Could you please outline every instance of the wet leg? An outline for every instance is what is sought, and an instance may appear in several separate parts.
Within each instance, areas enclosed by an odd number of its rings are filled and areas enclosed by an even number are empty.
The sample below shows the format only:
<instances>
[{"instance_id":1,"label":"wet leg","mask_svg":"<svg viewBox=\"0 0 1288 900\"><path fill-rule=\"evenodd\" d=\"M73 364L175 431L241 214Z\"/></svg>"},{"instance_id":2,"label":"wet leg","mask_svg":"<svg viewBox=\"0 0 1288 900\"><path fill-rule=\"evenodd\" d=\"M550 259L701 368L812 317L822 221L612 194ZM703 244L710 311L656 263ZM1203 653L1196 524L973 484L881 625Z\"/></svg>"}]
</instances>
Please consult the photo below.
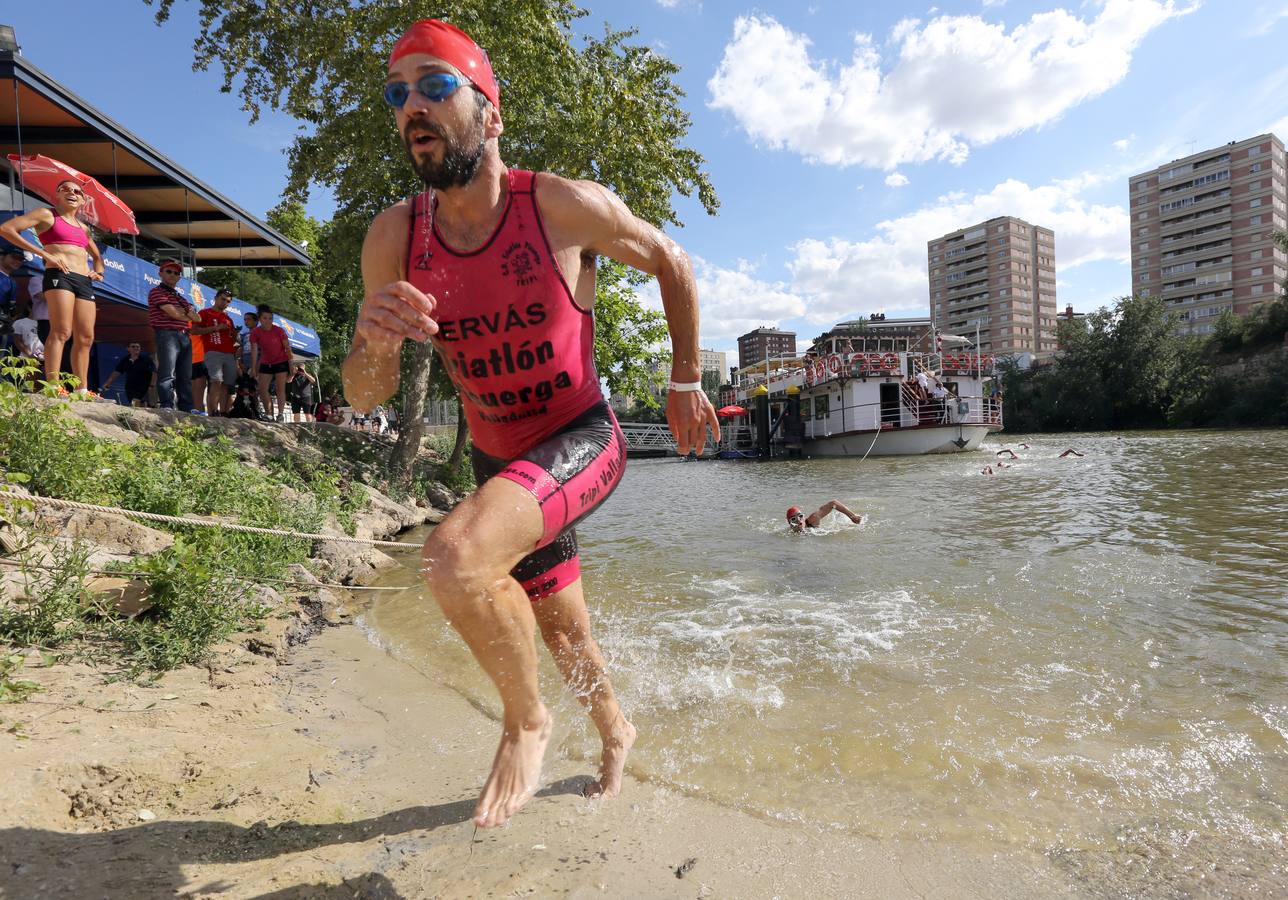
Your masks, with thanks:
<instances>
[{"instance_id":1,"label":"wet leg","mask_svg":"<svg viewBox=\"0 0 1288 900\"><path fill-rule=\"evenodd\" d=\"M507 573L534 547L544 527L537 500L525 489L506 479L493 479L455 509L434 530L424 547L423 570L430 590L446 616L498 690L503 708L502 734L491 771L474 811L474 823L482 828L504 824L537 790L544 753L551 733L552 720L539 695L534 620L531 605L521 585Z\"/></svg>"},{"instance_id":2,"label":"wet leg","mask_svg":"<svg viewBox=\"0 0 1288 900\"><path fill-rule=\"evenodd\" d=\"M587 710L601 737L602 751L598 779L586 789L586 796L615 797L620 791L625 762L636 738L636 729L625 717L616 698L600 651L592 636L580 578L568 587L533 604L533 609L544 640L569 688Z\"/></svg>"}]
</instances>

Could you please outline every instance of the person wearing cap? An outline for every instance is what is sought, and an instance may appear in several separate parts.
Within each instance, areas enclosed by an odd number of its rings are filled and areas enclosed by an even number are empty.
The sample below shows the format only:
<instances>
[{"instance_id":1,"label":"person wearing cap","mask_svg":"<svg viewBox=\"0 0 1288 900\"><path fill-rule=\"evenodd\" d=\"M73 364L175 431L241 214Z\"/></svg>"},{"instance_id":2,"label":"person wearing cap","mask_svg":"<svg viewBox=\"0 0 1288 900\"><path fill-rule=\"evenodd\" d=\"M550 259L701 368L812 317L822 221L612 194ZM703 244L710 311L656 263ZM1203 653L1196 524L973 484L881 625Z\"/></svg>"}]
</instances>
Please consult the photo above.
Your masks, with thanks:
<instances>
[{"instance_id":1,"label":"person wearing cap","mask_svg":"<svg viewBox=\"0 0 1288 900\"><path fill-rule=\"evenodd\" d=\"M814 512L807 516L803 512L799 507L793 506L788 509L786 516L789 526L793 532L802 533L808 528L818 528L824 518L834 511L838 512L846 516L855 524L862 524L863 516L853 512L838 500L833 499L824 504Z\"/></svg>"},{"instance_id":2,"label":"person wearing cap","mask_svg":"<svg viewBox=\"0 0 1288 900\"><path fill-rule=\"evenodd\" d=\"M199 315L190 300L178 290L177 286L183 270L180 263L168 258L158 264L161 282L151 289L148 296L149 322L154 332L157 355L157 391L161 408L189 412L193 410L192 384L192 357L191 326L199 320Z\"/></svg>"},{"instance_id":3,"label":"person wearing cap","mask_svg":"<svg viewBox=\"0 0 1288 900\"><path fill-rule=\"evenodd\" d=\"M593 315L597 257L607 256L658 278L674 353L666 414L681 455L703 447L708 426L719 440L719 423L701 385L698 345L698 305L692 265L680 247L598 184L506 168L497 143L504 129L499 86L486 53L462 30L438 20L418 20L391 49L384 94L411 163L427 190L384 211L371 224L361 253L365 293L343 374L346 397L357 411L370 411L397 391L402 341L433 341L456 388L473 438L472 460L479 489L438 524L425 544L423 569L431 592L495 685L503 706L501 740L472 819L478 827L502 825L534 794L553 721L540 696L534 634L538 628L565 680L585 705L604 746L597 779L586 793L610 798L620 791L624 762L637 733L618 705L599 650L591 636L574 527L610 496L625 470L625 440L603 398L593 360Z\"/></svg>"}]
</instances>

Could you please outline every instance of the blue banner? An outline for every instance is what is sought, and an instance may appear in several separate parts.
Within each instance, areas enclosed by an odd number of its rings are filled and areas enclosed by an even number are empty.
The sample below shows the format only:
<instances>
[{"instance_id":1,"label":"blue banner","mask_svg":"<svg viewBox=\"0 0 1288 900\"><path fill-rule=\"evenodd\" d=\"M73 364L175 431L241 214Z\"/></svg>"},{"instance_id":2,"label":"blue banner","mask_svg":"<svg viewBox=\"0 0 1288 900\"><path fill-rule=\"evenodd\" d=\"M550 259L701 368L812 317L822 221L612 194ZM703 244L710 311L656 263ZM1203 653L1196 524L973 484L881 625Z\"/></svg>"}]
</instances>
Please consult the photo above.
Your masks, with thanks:
<instances>
[{"instance_id":1,"label":"blue banner","mask_svg":"<svg viewBox=\"0 0 1288 900\"><path fill-rule=\"evenodd\" d=\"M102 251L104 262L104 279L99 285L116 298L136 306L147 308L147 296L151 289L161 283L156 264L144 261L113 247L104 247ZM320 340L316 330L276 315L274 320L286 330L293 350L316 357L320 355ZM182 277L176 288L200 309L212 305L216 289ZM234 298L229 310L241 314L257 311L254 304ZM25 254L30 258L27 265L39 272L43 272L43 260L30 254ZM21 234L32 243L39 243L33 231L29 230ZM0 211L0 222L18 213Z\"/></svg>"}]
</instances>

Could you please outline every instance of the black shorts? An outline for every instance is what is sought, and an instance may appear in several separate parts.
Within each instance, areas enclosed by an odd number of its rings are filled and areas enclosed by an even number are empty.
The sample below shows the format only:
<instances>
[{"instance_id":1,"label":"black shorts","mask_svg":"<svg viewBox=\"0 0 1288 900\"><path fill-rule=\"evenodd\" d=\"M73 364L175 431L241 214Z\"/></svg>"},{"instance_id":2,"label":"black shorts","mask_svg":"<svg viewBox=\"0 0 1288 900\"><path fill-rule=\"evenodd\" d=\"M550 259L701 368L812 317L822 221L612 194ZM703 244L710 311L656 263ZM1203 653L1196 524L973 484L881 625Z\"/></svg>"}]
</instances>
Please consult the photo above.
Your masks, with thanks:
<instances>
[{"instance_id":1,"label":"black shorts","mask_svg":"<svg viewBox=\"0 0 1288 900\"><path fill-rule=\"evenodd\" d=\"M300 413L313 414L315 406L311 401L307 400L291 399L289 402L293 413Z\"/></svg>"},{"instance_id":2,"label":"black shorts","mask_svg":"<svg viewBox=\"0 0 1288 900\"><path fill-rule=\"evenodd\" d=\"M289 371L289 363L285 361L272 364L260 363L259 368L259 374L266 375L287 374Z\"/></svg>"},{"instance_id":3,"label":"black shorts","mask_svg":"<svg viewBox=\"0 0 1288 900\"><path fill-rule=\"evenodd\" d=\"M208 379L209 373L204 361L192 363L191 370L191 378L195 379L199 378Z\"/></svg>"},{"instance_id":4,"label":"black shorts","mask_svg":"<svg viewBox=\"0 0 1288 900\"><path fill-rule=\"evenodd\" d=\"M94 301L94 294L91 281L88 276L56 269L46 269L41 285L44 291L55 290L61 290L73 292L75 299Z\"/></svg>"},{"instance_id":5,"label":"black shorts","mask_svg":"<svg viewBox=\"0 0 1288 900\"><path fill-rule=\"evenodd\" d=\"M562 590L581 577L575 526L601 505L618 485L625 468L627 444L609 407L600 402L511 463L472 449L471 461L478 486L492 477L503 477L528 489L540 503L545 530L534 551L520 561L510 573L523 587L533 602Z\"/></svg>"}]
</instances>

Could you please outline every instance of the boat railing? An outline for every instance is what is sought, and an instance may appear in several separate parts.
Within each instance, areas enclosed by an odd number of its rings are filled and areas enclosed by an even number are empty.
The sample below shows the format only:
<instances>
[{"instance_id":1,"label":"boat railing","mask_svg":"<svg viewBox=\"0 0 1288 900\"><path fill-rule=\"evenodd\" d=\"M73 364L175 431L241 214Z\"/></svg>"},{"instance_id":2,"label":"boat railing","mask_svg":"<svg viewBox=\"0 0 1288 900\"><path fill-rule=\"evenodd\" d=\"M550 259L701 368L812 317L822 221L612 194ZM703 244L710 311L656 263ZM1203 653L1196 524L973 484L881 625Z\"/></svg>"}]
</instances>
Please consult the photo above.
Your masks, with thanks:
<instances>
[{"instance_id":1,"label":"boat railing","mask_svg":"<svg viewBox=\"0 0 1288 900\"><path fill-rule=\"evenodd\" d=\"M981 396L969 396L942 401L930 400L914 400L912 406L908 407L901 388L899 405L878 402L841 406L841 428L834 427L835 420L830 416L823 419L808 419L805 424L806 439L818 439L839 432L899 429L921 425L987 425L1000 427L1002 423L1001 401Z\"/></svg>"}]
</instances>

